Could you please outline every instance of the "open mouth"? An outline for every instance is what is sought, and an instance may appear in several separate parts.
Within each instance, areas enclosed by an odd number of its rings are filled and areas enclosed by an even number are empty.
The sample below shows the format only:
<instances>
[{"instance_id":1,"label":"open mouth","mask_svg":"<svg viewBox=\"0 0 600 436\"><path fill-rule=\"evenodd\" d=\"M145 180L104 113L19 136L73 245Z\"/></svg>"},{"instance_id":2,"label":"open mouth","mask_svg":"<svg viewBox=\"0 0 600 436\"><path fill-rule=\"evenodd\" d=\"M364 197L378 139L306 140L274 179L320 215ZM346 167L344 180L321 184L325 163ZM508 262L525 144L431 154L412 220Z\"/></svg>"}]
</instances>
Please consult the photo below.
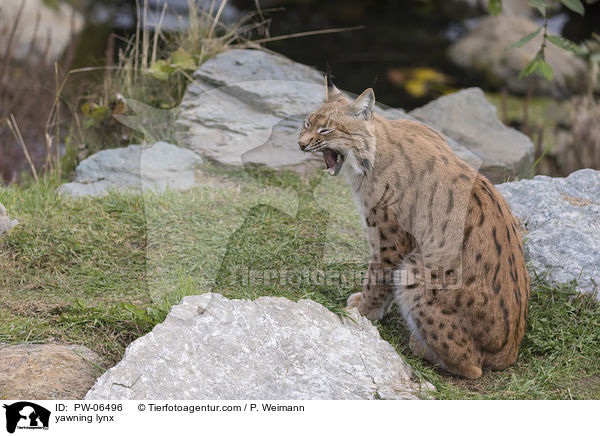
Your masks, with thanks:
<instances>
[{"instance_id":1,"label":"open mouth","mask_svg":"<svg viewBox=\"0 0 600 436\"><path fill-rule=\"evenodd\" d=\"M337 151L327 148L322 151L324 160L327 167L324 171L328 172L331 175L337 175L341 168L343 163L343 156Z\"/></svg>"}]
</instances>

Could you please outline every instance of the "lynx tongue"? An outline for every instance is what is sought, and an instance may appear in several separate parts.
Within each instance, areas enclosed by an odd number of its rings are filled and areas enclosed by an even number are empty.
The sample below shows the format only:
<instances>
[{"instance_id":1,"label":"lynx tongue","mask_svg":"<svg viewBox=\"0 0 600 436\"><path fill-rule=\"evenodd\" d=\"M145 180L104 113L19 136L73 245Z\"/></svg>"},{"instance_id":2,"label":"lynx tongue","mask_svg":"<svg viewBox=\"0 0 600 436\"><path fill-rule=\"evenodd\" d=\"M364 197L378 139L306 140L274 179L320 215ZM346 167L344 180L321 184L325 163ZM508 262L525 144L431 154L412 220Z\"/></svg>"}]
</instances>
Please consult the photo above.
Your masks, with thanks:
<instances>
[{"instance_id":1,"label":"lynx tongue","mask_svg":"<svg viewBox=\"0 0 600 436\"><path fill-rule=\"evenodd\" d=\"M338 162L338 153L334 151L329 149L325 149L324 151L323 149L323 155L325 162L327 166L327 170L326 170L330 175L334 175L336 173Z\"/></svg>"}]
</instances>

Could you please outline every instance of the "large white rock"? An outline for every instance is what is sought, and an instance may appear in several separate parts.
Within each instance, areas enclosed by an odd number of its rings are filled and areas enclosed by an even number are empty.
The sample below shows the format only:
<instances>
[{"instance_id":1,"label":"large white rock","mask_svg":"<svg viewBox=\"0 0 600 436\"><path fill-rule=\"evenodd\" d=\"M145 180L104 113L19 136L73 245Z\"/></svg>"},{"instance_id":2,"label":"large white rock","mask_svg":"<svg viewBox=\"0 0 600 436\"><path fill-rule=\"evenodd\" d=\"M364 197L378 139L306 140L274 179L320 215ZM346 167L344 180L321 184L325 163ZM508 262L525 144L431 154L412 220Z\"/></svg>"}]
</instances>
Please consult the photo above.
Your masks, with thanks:
<instances>
[{"instance_id":1,"label":"large white rock","mask_svg":"<svg viewBox=\"0 0 600 436\"><path fill-rule=\"evenodd\" d=\"M533 164L534 145L529 137L514 129L506 126L497 118L495 107L487 101L481 89L477 88L469 88L437 99L420 108L414 110L409 113L416 118L431 125L458 142L472 152L484 158L480 171L495 183L506 181L508 177L523 176Z\"/></svg>"},{"instance_id":2,"label":"large white rock","mask_svg":"<svg viewBox=\"0 0 600 436\"><path fill-rule=\"evenodd\" d=\"M37 62L41 56L46 56L46 61L51 62L59 58L71 40L72 36L80 32L85 23L82 15L66 2L58 2L56 8L48 6L43 0L25 0L25 2L12 43L10 52L11 56L17 59ZM23 0L1 0L0 5L0 48L3 53L8 44L11 32L15 24Z\"/></svg>"},{"instance_id":3,"label":"large white rock","mask_svg":"<svg viewBox=\"0 0 600 436\"><path fill-rule=\"evenodd\" d=\"M16 219L12 219L7 216L7 213L5 207L0 202L0 235L11 230L17 225L18 225L18 221Z\"/></svg>"},{"instance_id":4,"label":"large white rock","mask_svg":"<svg viewBox=\"0 0 600 436\"><path fill-rule=\"evenodd\" d=\"M497 185L498 189L508 201L514 214L523 221L527 229L525 248L526 257L531 260L531 267L539 273L548 272L551 281L563 283L576 281L578 290L582 292L593 292L599 290L600 282L600 171L585 169L573 173L565 178L552 178L545 176L537 176L531 180L525 180Z\"/></svg>"},{"instance_id":5,"label":"large white rock","mask_svg":"<svg viewBox=\"0 0 600 436\"><path fill-rule=\"evenodd\" d=\"M209 293L198 296L185 297L179 305L173 307L166 320L146 335L130 344L122 361L99 378L85 398L89 400L112 399L212 399L216 400L241 399L283 400L288 399L416 399L433 387L429 384L421 386L411 379L411 368L404 362L391 345L381 339L377 330L367 319L354 313L353 319L342 319L314 301L302 300L296 303L284 298L262 297L255 300L229 300L219 294Z\"/></svg>"},{"instance_id":6,"label":"large white rock","mask_svg":"<svg viewBox=\"0 0 600 436\"><path fill-rule=\"evenodd\" d=\"M142 190L153 190L160 191L169 188L179 190L189 189L196 186L197 167L203 160L193 152L165 142L159 142L151 146L132 145L122 148L103 150L80 162L76 169L74 181L60 186L58 192L74 196L98 196L105 195L110 189L123 190L131 190L135 192Z\"/></svg>"}]
</instances>

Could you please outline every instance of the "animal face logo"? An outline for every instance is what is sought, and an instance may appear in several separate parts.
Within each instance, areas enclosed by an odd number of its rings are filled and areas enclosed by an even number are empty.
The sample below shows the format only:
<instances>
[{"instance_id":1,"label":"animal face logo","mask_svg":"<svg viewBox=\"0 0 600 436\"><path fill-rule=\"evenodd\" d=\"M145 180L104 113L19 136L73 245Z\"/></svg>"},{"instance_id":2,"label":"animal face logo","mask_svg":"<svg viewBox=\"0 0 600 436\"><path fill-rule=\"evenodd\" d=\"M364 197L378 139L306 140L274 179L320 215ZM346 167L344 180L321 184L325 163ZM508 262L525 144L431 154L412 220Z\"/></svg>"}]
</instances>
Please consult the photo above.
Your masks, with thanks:
<instances>
[{"instance_id":1,"label":"animal face logo","mask_svg":"<svg viewBox=\"0 0 600 436\"><path fill-rule=\"evenodd\" d=\"M34 429L48 429L51 412L43 407L31 402L22 402L17 402L10 405L2 405L6 410L6 428L9 433L14 433L17 428Z\"/></svg>"}]
</instances>

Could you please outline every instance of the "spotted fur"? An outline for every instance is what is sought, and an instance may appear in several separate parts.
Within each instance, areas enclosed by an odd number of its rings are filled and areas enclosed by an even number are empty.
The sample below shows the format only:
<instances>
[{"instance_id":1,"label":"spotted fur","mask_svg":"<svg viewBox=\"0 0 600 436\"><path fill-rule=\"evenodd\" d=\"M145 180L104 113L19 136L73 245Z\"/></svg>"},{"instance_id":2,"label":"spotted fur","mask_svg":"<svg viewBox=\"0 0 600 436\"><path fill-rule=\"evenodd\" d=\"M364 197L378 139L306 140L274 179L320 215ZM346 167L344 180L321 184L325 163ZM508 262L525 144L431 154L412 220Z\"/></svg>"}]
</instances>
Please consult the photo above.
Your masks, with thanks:
<instances>
[{"instance_id":1,"label":"spotted fur","mask_svg":"<svg viewBox=\"0 0 600 436\"><path fill-rule=\"evenodd\" d=\"M506 202L489 180L457 158L441 135L423 124L406 120L388 120L374 113L375 96L370 88L352 103L333 87L322 106L307 118L299 139L299 146L306 151L322 151L330 174L344 174L351 188L366 231L370 249L369 265L363 291L349 297L347 306L354 307L371 320L381 319L392 303L397 303L411 332L410 347L414 353L438 364L448 372L468 378L480 378L483 368L504 369L516 360L525 329L529 291L529 278L526 270L519 227Z\"/></svg>"}]
</instances>

